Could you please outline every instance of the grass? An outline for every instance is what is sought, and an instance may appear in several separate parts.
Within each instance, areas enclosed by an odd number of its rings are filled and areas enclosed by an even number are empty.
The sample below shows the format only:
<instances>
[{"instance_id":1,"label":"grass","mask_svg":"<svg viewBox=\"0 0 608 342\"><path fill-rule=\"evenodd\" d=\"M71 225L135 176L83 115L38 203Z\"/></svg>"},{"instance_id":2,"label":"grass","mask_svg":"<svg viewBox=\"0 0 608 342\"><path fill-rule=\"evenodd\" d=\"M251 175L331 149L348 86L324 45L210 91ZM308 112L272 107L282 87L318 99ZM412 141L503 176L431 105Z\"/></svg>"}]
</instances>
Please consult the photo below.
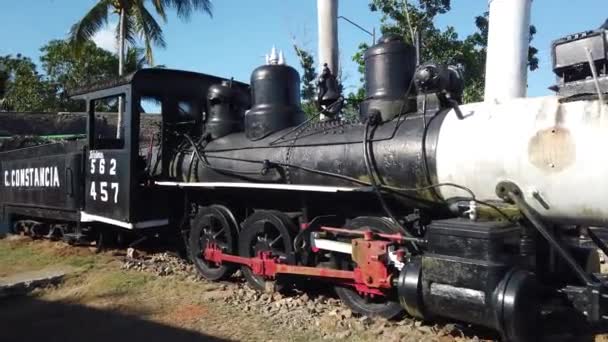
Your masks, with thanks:
<instances>
[{"instance_id":1,"label":"grass","mask_svg":"<svg viewBox=\"0 0 608 342\"><path fill-rule=\"evenodd\" d=\"M121 262L109 254L97 254L84 247L75 248L64 244L45 241L14 240L4 239L0 241L0 276L11 274L16 272L36 270L51 266L64 266L77 267L78 271L72 274L61 284L57 286L36 290L32 295L43 301L69 303L136 316L142 319L153 321L191 331L197 331L219 337L242 341L278 340L299 341L317 340L320 338L298 332L290 332L288 338L271 323L253 315L243 312L241 308L226 304L220 300L209 299L207 293L220 290L220 284L201 281L194 281L183 275L159 277L149 273L121 269Z\"/></svg>"},{"instance_id":2,"label":"grass","mask_svg":"<svg viewBox=\"0 0 608 342\"><path fill-rule=\"evenodd\" d=\"M0 276L4 276L21 271L29 271L36 270L55 265L61 266L63 265L77 268L84 271L95 267L103 258L94 254L87 249L77 249L71 250L71 246L58 244L48 241L32 241L28 239L2 239L0 242Z\"/></svg>"},{"instance_id":3,"label":"grass","mask_svg":"<svg viewBox=\"0 0 608 342\"><path fill-rule=\"evenodd\" d=\"M43 268L47 266L55 264L59 261L57 256L51 254L36 252L30 245L15 241L5 241L0 241L0 276L21 271L22 270L34 270Z\"/></svg>"},{"instance_id":4,"label":"grass","mask_svg":"<svg viewBox=\"0 0 608 342\"><path fill-rule=\"evenodd\" d=\"M124 295L135 295L141 291L144 291L147 284L154 280L151 275L126 271L110 270L102 273L96 273L94 277L88 277L87 292L92 295L111 295L115 296Z\"/></svg>"},{"instance_id":5,"label":"grass","mask_svg":"<svg viewBox=\"0 0 608 342\"><path fill-rule=\"evenodd\" d=\"M64 261L66 264L74 267L86 269L90 269L94 267L97 263L98 260L97 260L95 256L82 256L80 257L76 257L68 258L68 260Z\"/></svg>"}]
</instances>

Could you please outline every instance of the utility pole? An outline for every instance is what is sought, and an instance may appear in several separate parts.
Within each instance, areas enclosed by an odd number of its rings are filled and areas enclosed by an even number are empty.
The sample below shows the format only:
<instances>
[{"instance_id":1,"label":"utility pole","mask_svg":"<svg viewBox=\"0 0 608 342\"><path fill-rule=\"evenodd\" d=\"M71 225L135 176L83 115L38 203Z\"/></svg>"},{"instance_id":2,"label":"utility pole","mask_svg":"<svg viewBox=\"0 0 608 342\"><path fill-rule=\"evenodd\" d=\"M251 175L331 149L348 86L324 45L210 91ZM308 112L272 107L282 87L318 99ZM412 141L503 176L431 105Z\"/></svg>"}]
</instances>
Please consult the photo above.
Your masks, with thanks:
<instances>
[{"instance_id":1,"label":"utility pole","mask_svg":"<svg viewBox=\"0 0 608 342\"><path fill-rule=\"evenodd\" d=\"M527 78L530 20L531 4L533 0L489 0L489 26L486 67L485 92L485 101L490 102L525 97L527 90Z\"/></svg>"},{"instance_id":2,"label":"utility pole","mask_svg":"<svg viewBox=\"0 0 608 342\"><path fill-rule=\"evenodd\" d=\"M339 69L339 58L337 14L338 12L338 0L317 0L318 18L318 61L321 67L325 64L327 64L333 75L338 75Z\"/></svg>"}]
</instances>

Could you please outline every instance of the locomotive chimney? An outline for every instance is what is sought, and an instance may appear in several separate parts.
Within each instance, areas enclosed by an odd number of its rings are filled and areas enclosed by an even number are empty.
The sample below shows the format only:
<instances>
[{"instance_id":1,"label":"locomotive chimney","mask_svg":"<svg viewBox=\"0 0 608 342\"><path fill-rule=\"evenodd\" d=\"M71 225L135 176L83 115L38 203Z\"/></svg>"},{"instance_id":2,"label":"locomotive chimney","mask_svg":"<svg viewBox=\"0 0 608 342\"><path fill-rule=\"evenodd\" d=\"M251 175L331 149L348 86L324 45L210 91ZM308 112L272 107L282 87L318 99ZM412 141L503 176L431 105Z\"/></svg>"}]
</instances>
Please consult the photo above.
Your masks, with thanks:
<instances>
[{"instance_id":1,"label":"locomotive chimney","mask_svg":"<svg viewBox=\"0 0 608 342\"><path fill-rule=\"evenodd\" d=\"M333 75L337 75L339 67L338 33L337 18L338 4L338 0L317 0L318 18L318 62L321 67L326 63Z\"/></svg>"},{"instance_id":2,"label":"locomotive chimney","mask_svg":"<svg viewBox=\"0 0 608 342\"><path fill-rule=\"evenodd\" d=\"M529 41L530 14L532 0L489 0L489 27L487 53L485 88L485 101L492 102L522 97L526 97L527 83L527 68Z\"/></svg>"}]
</instances>

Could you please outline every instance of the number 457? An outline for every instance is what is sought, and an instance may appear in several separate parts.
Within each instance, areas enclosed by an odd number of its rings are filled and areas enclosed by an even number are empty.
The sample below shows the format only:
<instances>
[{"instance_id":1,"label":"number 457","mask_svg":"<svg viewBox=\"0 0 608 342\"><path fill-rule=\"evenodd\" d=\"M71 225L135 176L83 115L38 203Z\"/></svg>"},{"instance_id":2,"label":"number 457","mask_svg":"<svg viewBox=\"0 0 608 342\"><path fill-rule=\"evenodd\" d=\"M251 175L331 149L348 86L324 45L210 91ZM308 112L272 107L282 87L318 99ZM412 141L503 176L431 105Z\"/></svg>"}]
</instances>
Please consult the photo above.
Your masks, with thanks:
<instances>
[{"instance_id":1,"label":"number 457","mask_svg":"<svg viewBox=\"0 0 608 342\"><path fill-rule=\"evenodd\" d=\"M96 181L92 181L91 183L89 196L90 195L92 199L96 201L99 194L99 200L103 202L107 202L109 198L108 183L110 186L109 190L112 194L113 199L113 203L118 203L119 183L115 182L110 183L103 181L99 182L99 193L97 191Z\"/></svg>"}]
</instances>

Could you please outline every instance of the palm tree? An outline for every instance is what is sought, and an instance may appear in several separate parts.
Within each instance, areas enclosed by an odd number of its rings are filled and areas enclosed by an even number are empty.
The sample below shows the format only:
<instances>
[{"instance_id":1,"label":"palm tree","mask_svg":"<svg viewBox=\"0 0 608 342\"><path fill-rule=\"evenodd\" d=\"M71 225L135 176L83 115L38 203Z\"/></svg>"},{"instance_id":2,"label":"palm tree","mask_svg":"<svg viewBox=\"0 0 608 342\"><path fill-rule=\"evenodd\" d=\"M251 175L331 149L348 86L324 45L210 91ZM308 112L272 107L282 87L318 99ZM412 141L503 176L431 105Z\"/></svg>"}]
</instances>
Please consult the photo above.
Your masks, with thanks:
<instances>
[{"instance_id":1,"label":"palm tree","mask_svg":"<svg viewBox=\"0 0 608 342\"><path fill-rule=\"evenodd\" d=\"M145 7L147 0L99 0L82 19L73 25L70 32L70 38L76 45L90 39L102 28L106 25L110 14L117 14L119 18L116 33L118 44L119 63L124 64L124 55L125 43L129 42L132 46L138 37L144 41L146 58L149 65L153 65L152 45L164 48L166 45L161 27L150 11ZM175 9L181 19L189 19L193 11L202 11L212 16L211 0L149 0L152 4L157 15L162 19L163 23L167 22L167 9ZM121 75L124 70L118 70Z\"/></svg>"},{"instance_id":2,"label":"palm tree","mask_svg":"<svg viewBox=\"0 0 608 342\"><path fill-rule=\"evenodd\" d=\"M108 23L109 14L118 14L117 34L119 67L118 73L120 77L124 74L125 64L125 43L135 44L138 37L144 41L145 56L149 65L154 65L153 61L152 46L155 45L164 48L166 44L163 35L162 28L150 11L145 7L147 0L100 0L88 11L82 19L73 25L70 31L70 39L77 46L90 39ZM175 9L178 17L185 20L189 19L193 11L200 11L212 16L212 9L211 0L149 0L158 16L162 19L163 23L167 23L167 9ZM119 128L122 123L122 106L120 106L118 121ZM122 133L118 129L118 138Z\"/></svg>"}]
</instances>

